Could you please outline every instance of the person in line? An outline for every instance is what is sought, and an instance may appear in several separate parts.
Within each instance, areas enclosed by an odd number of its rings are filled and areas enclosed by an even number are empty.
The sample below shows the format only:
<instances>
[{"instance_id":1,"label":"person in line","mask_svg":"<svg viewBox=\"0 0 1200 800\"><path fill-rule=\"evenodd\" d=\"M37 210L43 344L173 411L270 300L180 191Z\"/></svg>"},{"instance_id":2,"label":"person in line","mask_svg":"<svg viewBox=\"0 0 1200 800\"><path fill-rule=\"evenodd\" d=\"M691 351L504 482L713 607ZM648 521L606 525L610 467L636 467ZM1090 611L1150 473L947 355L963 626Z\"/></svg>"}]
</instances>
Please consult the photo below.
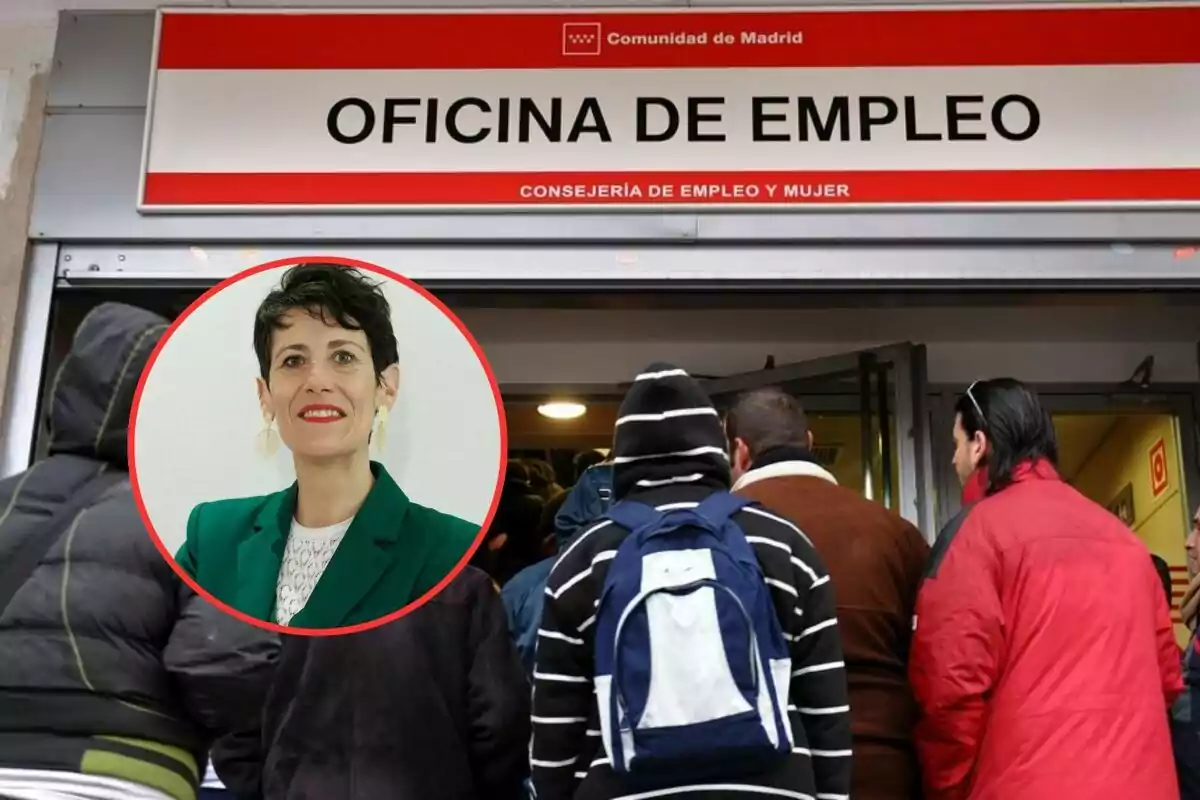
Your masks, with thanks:
<instances>
[{"instance_id":1,"label":"person in line","mask_svg":"<svg viewBox=\"0 0 1200 800\"><path fill-rule=\"evenodd\" d=\"M501 597L505 607L511 633L527 673L532 676L535 653L546 585L552 568L558 558L554 555L526 568L513 577L503 588ZM563 552L585 523L600 518L607 509L611 491L612 471L611 464L592 468L573 487L555 517L555 534L558 540L558 551ZM588 515L584 518L580 509L587 509Z\"/></svg>"},{"instance_id":2,"label":"person in line","mask_svg":"<svg viewBox=\"0 0 1200 800\"><path fill-rule=\"evenodd\" d=\"M1196 635L1200 612L1200 506L1192 517L1192 527L1185 541L1189 582L1181 602L1180 611L1184 624L1192 634L1183 652L1182 661L1185 688L1171 709L1171 730L1176 768L1182 800L1200 800L1200 651L1200 642Z\"/></svg>"},{"instance_id":3,"label":"person in line","mask_svg":"<svg viewBox=\"0 0 1200 800\"><path fill-rule=\"evenodd\" d=\"M332 637L284 637L277 674L263 709L263 735L266 751L262 800L433 800L516 800L523 797L523 785L529 770L530 688L508 635L503 609L487 574L468 566L434 597L404 617L363 632Z\"/></svg>"},{"instance_id":4,"label":"person in line","mask_svg":"<svg viewBox=\"0 0 1200 800\"><path fill-rule=\"evenodd\" d=\"M504 564L499 583L504 584L516 573L536 560L540 550L538 539L538 528L546 505L541 496L534 491L531 484L531 467L523 461L512 459L507 465L504 492L504 500L512 520L509 545L504 553Z\"/></svg>"},{"instance_id":5,"label":"person in line","mask_svg":"<svg viewBox=\"0 0 1200 800\"><path fill-rule=\"evenodd\" d=\"M607 461L607 457L601 451L594 449L589 449L577 453L572 460L573 470L573 485L578 483L584 474L592 467Z\"/></svg>"},{"instance_id":6,"label":"person in line","mask_svg":"<svg viewBox=\"0 0 1200 800\"><path fill-rule=\"evenodd\" d=\"M1195 634L1200 626L1200 506L1192 517L1192 527L1185 540L1185 544L1189 581L1181 600L1180 609L1182 619L1186 627Z\"/></svg>"},{"instance_id":7,"label":"person in line","mask_svg":"<svg viewBox=\"0 0 1200 800\"><path fill-rule=\"evenodd\" d=\"M527 491L532 492L530 481L530 472L529 468L522 460L509 457L506 462L505 473L505 480L506 484L518 485L522 487Z\"/></svg>"},{"instance_id":8,"label":"person in line","mask_svg":"<svg viewBox=\"0 0 1200 800\"><path fill-rule=\"evenodd\" d=\"M514 575L540 558L540 549L537 545L539 534L538 528L544 509L542 501L530 492L528 485L514 477L514 461L510 463L496 511L480 546L473 554L470 563L488 574L498 586L505 586ZM523 465L516 465L523 471Z\"/></svg>"},{"instance_id":9,"label":"person in line","mask_svg":"<svg viewBox=\"0 0 1200 800\"><path fill-rule=\"evenodd\" d=\"M538 524L536 539L539 544L536 554L541 561L554 556L559 552L559 543L555 522L559 511L569 496L571 490L563 490L544 504ZM527 569L531 564L522 569Z\"/></svg>"},{"instance_id":10,"label":"person in line","mask_svg":"<svg viewBox=\"0 0 1200 800\"><path fill-rule=\"evenodd\" d=\"M546 503L563 491L563 487L558 484L556 474L552 465L544 459L535 459L526 459L526 465L528 469L530 478L529 483L534 493Z\"/></svg>"},{"instance_id":11,"label":"person in line","mask_svg":"<svg viewBox=\"0 0 1200 800\"><path fill-rule=\"evenodd\" d=\"M918 599L909 675L922 713L917 729L917 745L929 800L989 800L993 798L1136 797L1140 800L1174 800L1178 795L1166 710L1182 690L1180 665L1170 616L1146 547L1119 519L1066 484L1056 471L1057 445L1052 421L1032 390L1012 378L975 382L956 402L954 468L963 482L982 466L987 478L984 498L964 508L937 539Z\"/></svg>"},{"instance_id":12,"label":"person in line","mask_svg":"<svg viewBox=\"0 0 1200 800\"><path fill-rule=\"evenodd\" d=\"M473 545L481 526L412 502L380 463L370 458L371 439L383 440L387 415L395 402L399 378L397 344L389 305L380 287L358 271L337 265L299 264L285 273L279 286L261 302L254 321L253 342L261 371L257 384L267 443L279 437L291 452L297 478L291 487L269 495L201 503L190 512L186 540L175 557L180 567L215 597L251 617L292 627L331 628L373 621L394 612L429 592L450 573Z\"/></svg>"},{"instance_id":13,"label":"person in line","mask_svg":"<svg viewBox=\"0 0 1200 800\"><path fill-rule=\"evenodd\" d=\"M813 438L802 403L782 389L768 388L749 392L736 399L725 419L735 481L734 492L749 497L778 512L807 535L824 560L836 588L837 620L845 656L854 740L854 768L852 796L858 800L904 800L921 797L921 781L913 740L917 709L906 675L917 591L928 561L929 547L917 529L895 513L838 484L834 476L818 464L812 454Z\"/></svg>"},{"instance_id":14,"label":"person in line","mask_svg":"<svg viewBox=\"0 0 1200 800\"><path fill-rule=\"evenodd\" d=\"M194 800L212 748L217 770L237 798L257 797L260 760L258 713L277 652L276 637L233 619L188 589L157 550L140 517L128 476L129 418L136 385L150 355L168 326L158 315L123 304L102 303L82 321L54 382L48 410L49 456L0 484L0 796L9 800Z\"/></svg>"},{"instance_id":15,"label":"person in line","mask_svg":"<svg viewBox=\"0 0 1200 800\"><path fill-rule=\"evenodd\" d=\"M571 539L589 523L601 517L608 509L612 502L613 464L611 459L607 458L585 469L578 477L574 488L555 517L555 528L567 539Z\"/></svg>"},{"instance_id":16,"label":"person in line","mask_svg":"<svg viewBox=\"0 0 1200 800\"><path fill-rule=\"evenodd\" d=\"M518 534L515 538L510 538L510 546L506 551L507 569L503 583L507 583L515 575L546 557L548 547L552 549L554 542L553 519L557 509L566 498L566 491L559 488L552 494L527 487L528 494L523 495L516 505L522 523L514 532ZM538 462L527 465L534 474L538 471L534 468Z\"/></svg>"},{"instance_id":17,"label":"person in line","mask_svg":"<svg viewBox=\"0 0 1200 800\"><path fill-rule=\"evenodd\" d=\"M1151 560L1155 570L1163 589L1165 601L1170 608L1172 603L1173 587L1169 563L1159 555L1151 553Z\"/></svg>"},{"instance_id":18,"label":"person in line","mask_svg":"<svg viewBox=\"0 0 1200 800\"><path fill-rule=\"evenodd\" d=\"M502 499L485 532L481 542L472 554L469 563L473 567L482 571L489 576L498 592L501 588L502 558L509 539L511 523Z\"/></svg>"},{"instance_id":19,"label":"person in line","mask_svg":"<svg viewBox=\"0 0 1200 800\"><path fill-rule=\"evenodd\" d=\"M763 798L768 796L842 798L850 794L851 736L846 684L832 586L820 557L797 527L771 511L752 505L727 516L745 534L738 544L754 562L762 604L746 611L764 614L758 622L783 629L777 645L787 658L770 662L773 723L768 723L761 672L756 707L752 695L732 696L734 670L749 679L743 660L729 661L730 648L745 643L746 628L735 623L742 614L713 590L692 593L680 606L663 596L651 597L629 636L647 640L653 656L609 631L602 641L598 628L618 625L619 608L597 603L610 577L628 587L640 571L643 588L694 574L698 580L717 573L712 550L670 551L671 559L636 558L651 532L666 537L664 528L632 530L606 517L586 527L559 557L548 580L535 657L531 775L538 800L603 800L621 797ZM655 363L636 377L621 405L615 430L611 516L620 508L662 512L692 509L694 514L718 513L707 501L745 503L729 494L732 474L719 414L699 384L681 368ZM745 737L767 735L782 751L777 761L732 764L728 773L698 777L696 768L649 781L614 769L609 756L619 744L623 766L633 746L649 747L670 728L714 748L713 754L727 759L736 742L710 740L704 722L740 708L755 721ZM631 699L612 692L617 680L598 659L607 652L628 667L665 673L655 689L648 690L639 725L649 728L638 746L621 733L611 711ZM723 647L726 658L699 657L693 650L701 645ZM657 691L672 694L670 699L650 703ZM618 568L619 551L635 555ZM765 670L761 652L750 661ZM691 766L714 772L708 762ZM688 554L709 554L707 563ZM661 601L680 612L675 618Z\"/></svg>"}]
</instances>

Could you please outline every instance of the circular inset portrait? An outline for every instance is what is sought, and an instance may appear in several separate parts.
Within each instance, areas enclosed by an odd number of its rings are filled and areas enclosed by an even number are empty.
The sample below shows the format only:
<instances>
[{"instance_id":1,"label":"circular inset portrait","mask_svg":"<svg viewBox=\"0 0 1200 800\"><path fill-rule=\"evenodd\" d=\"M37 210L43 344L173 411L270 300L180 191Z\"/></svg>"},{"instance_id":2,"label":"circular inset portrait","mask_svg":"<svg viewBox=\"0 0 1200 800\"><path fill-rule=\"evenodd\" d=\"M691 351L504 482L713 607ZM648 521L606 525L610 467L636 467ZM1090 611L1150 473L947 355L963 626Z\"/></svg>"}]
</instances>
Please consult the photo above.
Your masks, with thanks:
<instances>
[{"instance_id":1,"label":"circular inset portrait","mask_svg":"<svg viewBox=\"0 0 1200 800\"><path fill-rule=\"evenodd\" d=\"M226 280L188 307L162 338L142 375L132 409L129 458L134 491L146 523L161 550L191 587L245 621L282 632L321 635L358 631L392 620L434 596L467 563L499 500L506 447L503 408L495 379L478 344L451 311L413 282L368 263L326 257L260 265Z\"/></svg>"}]
</instances>

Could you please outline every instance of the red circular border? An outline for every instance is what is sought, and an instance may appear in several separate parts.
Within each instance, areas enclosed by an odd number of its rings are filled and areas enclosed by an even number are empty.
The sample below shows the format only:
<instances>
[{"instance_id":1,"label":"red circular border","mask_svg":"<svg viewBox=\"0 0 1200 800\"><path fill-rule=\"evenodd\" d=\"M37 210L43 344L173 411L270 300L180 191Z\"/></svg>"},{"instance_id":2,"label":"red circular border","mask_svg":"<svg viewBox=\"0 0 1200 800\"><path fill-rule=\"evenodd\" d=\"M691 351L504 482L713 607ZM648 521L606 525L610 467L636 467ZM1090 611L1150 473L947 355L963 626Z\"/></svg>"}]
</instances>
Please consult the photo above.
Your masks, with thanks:
<instances>
[{"instance_id":1,"label":"red circular border","mask_svg":"<svg viewBox=\"0 0 1200 800\"><path fill-rule=\"evenodd\" d=\"M496 513L500 500L507 458L507 421L498 382L482 348L465 324L439 299L409 278L369 262L337 256L315 255L274 260L244 270L220 282L191 303L170 325L152 352L138 381L131 408L128 436L128 460L132 491L141 518L156 548L179 577L200 595L226 613L252 626L286 635L321 637L358 633L376 628L401 618L433 599L465 568L479 546ZM454 324L473 349L488 378L496 405L500 428L500 463L490 508L473 543L455 567L437 584L422 596L392 613L368 622L336 628L293 628L254 618L220 601L181 569L158 535L147 512L137 477L135 446L137 417L146 380L163 349L174 333L195 310L224 289L252 275L286 266L314 262L336 264L376 273L406 286L419 294L436 307Z\"/></svg>"}]
</instances>

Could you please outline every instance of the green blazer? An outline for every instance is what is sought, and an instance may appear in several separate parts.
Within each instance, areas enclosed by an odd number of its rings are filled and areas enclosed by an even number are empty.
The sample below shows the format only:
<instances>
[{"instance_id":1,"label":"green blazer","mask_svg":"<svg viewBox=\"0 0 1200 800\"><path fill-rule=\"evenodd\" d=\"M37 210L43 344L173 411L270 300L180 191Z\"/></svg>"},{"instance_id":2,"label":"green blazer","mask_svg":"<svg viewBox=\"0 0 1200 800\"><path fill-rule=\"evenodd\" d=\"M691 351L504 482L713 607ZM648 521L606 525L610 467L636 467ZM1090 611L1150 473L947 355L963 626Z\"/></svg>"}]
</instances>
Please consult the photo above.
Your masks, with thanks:
<instances>
[{"instance_id":1,"label":"green blazer","mask_svg":"<svg viewBox=\"0 0 1200 800\"><path fill-rule=\"evenodd\" d=\"M394 612L422 596L448 575L472 546L481 526L411 502L380 463L370 462L376 481L303 609L293 617L289 627L327 628L366 623ZM200 585L222 602L256 619L273 622L277 581L296 506L297 488L295 482L288 489L264 496L222 500L198 504L189 515L186 541L175 556L178 565Z\"/></svg>"}]
</instances>

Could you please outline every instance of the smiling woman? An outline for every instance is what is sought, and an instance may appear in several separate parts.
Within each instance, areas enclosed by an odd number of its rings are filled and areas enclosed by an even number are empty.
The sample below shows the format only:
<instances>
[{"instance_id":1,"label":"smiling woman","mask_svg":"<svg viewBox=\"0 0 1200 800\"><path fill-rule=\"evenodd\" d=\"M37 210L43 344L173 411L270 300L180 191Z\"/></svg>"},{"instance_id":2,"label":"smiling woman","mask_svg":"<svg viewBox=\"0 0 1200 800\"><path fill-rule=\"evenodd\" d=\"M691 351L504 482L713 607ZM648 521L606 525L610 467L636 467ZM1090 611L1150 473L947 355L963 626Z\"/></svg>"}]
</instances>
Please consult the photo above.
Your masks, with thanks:
<instances>
[{"instance_id":1,"label":"smiling woman","mask_svg":"<svg viewBox=\"0 0 1200 800\"><path fill-rule=\"evenodd\" d=\"M289 487L271 493L193 503L187 514L185 539L175 552L176 568L216 600L247 617L295 632L360 627L389 616L432 591L466 559L482 525L413 501L381 463L388 421L400 393L402 371L392 308L380 282L363 271L340 264L310 263L291 267L255 308L252 346L257 363L257 401L262 420L256 448L267 461L285 446L296 478ZM156 516L146 490L145 457L139 457L138 487L153 528ZM495 480L475 493L494 494L500 460L496 455L492 469ZM150 392L157 367L152 360L142 388ZM461 387L481 388L479 382L459 375Z\"/></svg>"}]
</instances>

